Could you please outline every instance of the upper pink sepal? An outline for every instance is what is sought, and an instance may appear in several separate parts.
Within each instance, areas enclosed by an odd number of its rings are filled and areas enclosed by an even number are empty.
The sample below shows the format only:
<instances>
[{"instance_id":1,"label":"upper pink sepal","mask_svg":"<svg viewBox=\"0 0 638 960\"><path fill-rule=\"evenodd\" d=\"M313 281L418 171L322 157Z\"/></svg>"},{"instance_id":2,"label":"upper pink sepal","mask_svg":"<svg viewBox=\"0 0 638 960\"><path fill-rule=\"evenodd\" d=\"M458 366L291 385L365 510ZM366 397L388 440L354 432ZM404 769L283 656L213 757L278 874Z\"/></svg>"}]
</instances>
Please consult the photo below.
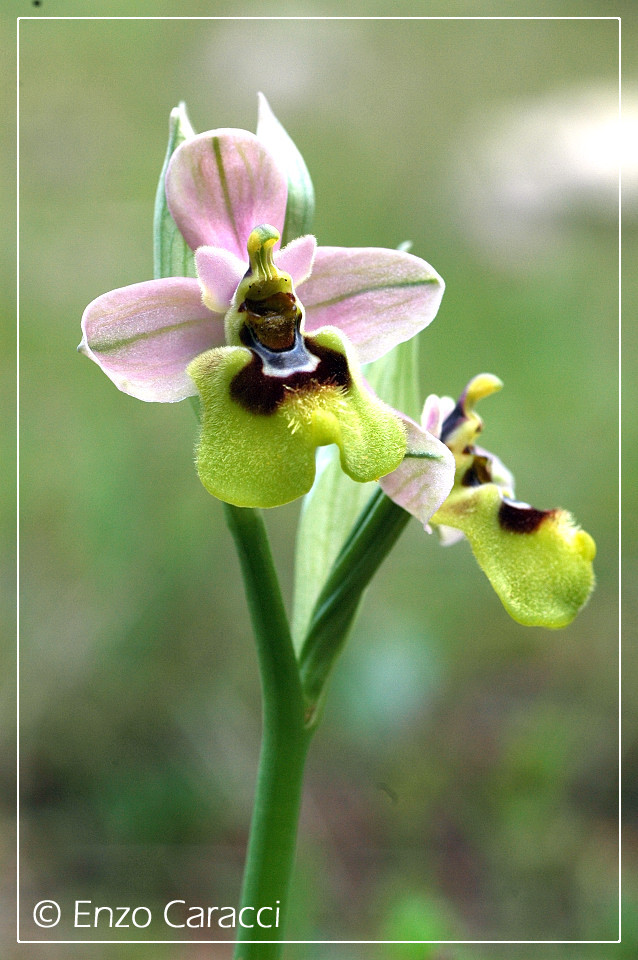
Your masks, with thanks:
<instances>
[{"instance_id":1,"label":"upper pink sepal","mask_svg":"<svg viewBox=\"0 0 638 960\"><path fill-rule=\"evenodd\" d=\"M197 390L185 370L191 360L206 350L224 343L223 315L211 312L202 302L200 284L196 279L172 277L139 283L111 291L91 302L84 311L82 322L83 337L78 349L95 361L120 390L145 401L174 402L195 394Z\"/></svg>"},{"instance_id":2,"label":"upper pink sepal","mask_svg":"<svg viewBox=\"0 0 638 960\"><path fill-rule=\"evenodd\" d=\"M406 252L379 248L354 248L318 247L312 274L304 284L301 295L306 311L306 331L311 332L325 325L335 326L342 330L355 346L359 362L365 363L378 359L399 343L409 340L432 321L437 313L444 290L444 282L432 267L421 259Z\"/></svg>"},{"instance_id":3,"label":"upper pink sepal","mask_svg":"<svg viewBox=\"0 0 638 960\"><path fill-rule=\"evenodd\" d=\"M286 177L269 151L253 133L237 129L220 129L200 134L182 143L173 154L166 174L166 198L171 214L188 245L194 250L203 245L226 249L246 262L246 243L251 232L258 224L267 223L282 231L285 217L287 194Z\"/></svg>"},{"instance_id":4,"label":"upper pink sepal","mask_svg":"<svg viewBox=\"0 0 638 960\"><path fill-rule=\"evenodd\" d=\"M453 485L455 472L455 462L451 451L439 440L425 431L409 418L399 413L406 430L407 440L407 450L404 460L392 473L380 478L379 482L386 495L396 503L417 518L424 526L447 498Z\"/></svg>"}]
</instances>

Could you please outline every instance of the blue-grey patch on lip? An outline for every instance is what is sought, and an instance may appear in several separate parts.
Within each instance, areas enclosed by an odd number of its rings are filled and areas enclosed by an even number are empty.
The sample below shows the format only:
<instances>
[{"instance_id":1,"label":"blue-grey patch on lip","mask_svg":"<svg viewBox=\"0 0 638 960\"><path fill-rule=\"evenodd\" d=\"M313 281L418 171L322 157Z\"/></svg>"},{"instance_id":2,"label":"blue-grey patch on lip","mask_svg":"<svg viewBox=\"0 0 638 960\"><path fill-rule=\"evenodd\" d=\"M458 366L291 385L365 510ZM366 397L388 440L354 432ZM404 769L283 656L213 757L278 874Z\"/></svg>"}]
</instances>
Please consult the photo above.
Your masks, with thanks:
<instances>
[{"instance_id":1,"label":"blue-grey patch on lip","mask_svg":"<svg viewBox=\"0 0 638 960\"><path fill-rule=\"evenodd\" d=\"M313 373L319 365L319 358L308 351L303 337L299 330L295 330L293 347L287 350L277 351L268 348L258 340L247 324L241 329L240 338L243 344L254 352L262 360L262 373L269 376L285 378L295 373Z\"/></svg>"}]
</instances>

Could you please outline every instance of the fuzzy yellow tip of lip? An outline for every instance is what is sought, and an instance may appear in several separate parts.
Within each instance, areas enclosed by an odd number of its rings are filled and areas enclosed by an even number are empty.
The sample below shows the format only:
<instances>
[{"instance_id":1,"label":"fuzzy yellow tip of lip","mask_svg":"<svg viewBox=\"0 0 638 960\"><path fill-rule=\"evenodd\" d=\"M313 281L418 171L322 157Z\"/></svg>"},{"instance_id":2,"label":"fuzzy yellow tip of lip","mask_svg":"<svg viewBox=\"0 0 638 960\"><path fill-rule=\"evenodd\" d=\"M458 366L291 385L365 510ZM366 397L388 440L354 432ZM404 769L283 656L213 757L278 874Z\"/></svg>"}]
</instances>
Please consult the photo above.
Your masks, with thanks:
<instances>
[{"instance_id":1,"label":"fuzzy yellow tip of lip","mask_svg":"<svg viewBox=\"0 0 638 960\"><path fill-rule=\"evenodd\" d=\"M574 537L574 545L584 560L591 563L594 559L596 554L596 545L594 539L585 531L581 529L578 529Z\"/></svg>"},{"instance_id":2,"label":"fuzzy yellow tip of lip","mask_svg":"<svg viewBox=\"0 0 638 960\"><path fill-rule=\"evenodd\" d=\"M249 258L251 271L257 279L272 280L279 278L279 274L273 260L273 249L280 237L279 231L268 224L262 224L253 229L249 236L247 244L247 250Z\"/></svg>"}]
</instances>

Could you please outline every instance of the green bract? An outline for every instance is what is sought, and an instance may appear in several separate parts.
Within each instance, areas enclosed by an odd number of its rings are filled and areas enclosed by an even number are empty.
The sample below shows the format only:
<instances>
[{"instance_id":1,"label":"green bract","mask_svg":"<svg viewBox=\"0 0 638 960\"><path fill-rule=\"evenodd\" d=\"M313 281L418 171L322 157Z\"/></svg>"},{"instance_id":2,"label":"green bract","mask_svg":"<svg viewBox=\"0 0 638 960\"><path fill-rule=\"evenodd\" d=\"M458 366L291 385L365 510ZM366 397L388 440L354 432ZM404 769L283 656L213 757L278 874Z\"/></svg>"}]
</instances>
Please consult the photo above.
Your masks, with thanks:
<instances>
[{"instance_id":1,"label":"green bract","mask_svg":"<svg viewBox=\"0 0 638 960\"><path fill-rule=\"evenodd\" d=\"M175 276L183 276L196 277L193 253L186 244L168 209L164 187L166 172L173 152L181 143L195 135L184 102L172 110L169 119L169 138L164 162L161 172L155 198L153 238L154 238L154 274L156 278Z\"/></svg>"}]
</instances>

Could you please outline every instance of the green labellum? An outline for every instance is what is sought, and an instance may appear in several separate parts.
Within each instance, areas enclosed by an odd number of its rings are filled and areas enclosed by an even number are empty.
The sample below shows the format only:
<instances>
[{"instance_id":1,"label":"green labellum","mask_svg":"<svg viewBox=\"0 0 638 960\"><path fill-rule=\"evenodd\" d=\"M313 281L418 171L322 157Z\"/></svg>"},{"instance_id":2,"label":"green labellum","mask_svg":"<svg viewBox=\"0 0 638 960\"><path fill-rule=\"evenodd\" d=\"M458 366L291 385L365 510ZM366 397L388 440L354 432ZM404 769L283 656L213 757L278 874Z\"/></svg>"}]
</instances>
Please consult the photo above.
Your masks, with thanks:
<instances>
[{"instance_id":1,"label":"green labellum","mask_svg":"<svg viewBox=\"0 0 638 960\"><path fill-rule=\"evenodd\" d=\"M315 451L318 446L335 443L339 447L342 469L358 482L373 481L395 469L402 460L407 446L403 426L394 413L364 387L355 364L349 359L341 335L333 328L324 328L311 337L303 338L299 349L303 348L305 370L293 363L292 369L267 372L268 360L262 348L226 347L205 352L193 361L188 370L200 393L203 411L202 431L197 453L197 468L204 486L216 497L239 506L268 507L284 504L308 492L315 477Z\"/></svg>"}]
</instances>

